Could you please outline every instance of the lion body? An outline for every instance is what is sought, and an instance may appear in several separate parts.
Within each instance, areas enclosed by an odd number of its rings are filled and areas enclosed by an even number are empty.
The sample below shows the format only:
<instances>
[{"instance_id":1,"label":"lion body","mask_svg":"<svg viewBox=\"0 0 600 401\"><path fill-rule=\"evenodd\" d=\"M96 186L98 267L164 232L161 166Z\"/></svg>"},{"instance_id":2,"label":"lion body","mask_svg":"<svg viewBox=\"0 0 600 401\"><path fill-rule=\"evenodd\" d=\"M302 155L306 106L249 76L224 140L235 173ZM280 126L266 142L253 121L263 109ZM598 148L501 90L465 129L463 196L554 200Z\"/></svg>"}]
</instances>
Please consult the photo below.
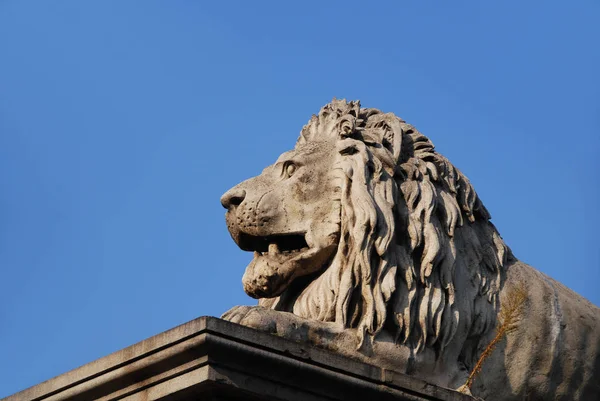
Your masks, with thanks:
<instances>
[{"instance_id":1,"label":"lion body","mask_svg":"<svg viewBox=\"0 0 600 401\"><path fill-rule=\"evenodd\" d=\"M238 307L223 315L226 319L326 348L363 361L417 376L444 387L455 388L463 385L485 347L495 337L502 300L510 296L512 287L525 285L528 297L516 330L503 340L486 360L472 387L474 394L492 400L553 399L577 400L600 399L600 310L580 296L515 258L503 241L468 179L445 158L435 151L429 139L392 114L361 108L357 102L335 101L322 109L303 129L295 149L282 155L276 164L265 169L261 175L238 185L223 196L229 230L240 247L256 253L243 278L245 292L259 299L259 307Z\"/></svg>"},{"instance_id":2,"label":"lion body","mask_svg":"<svg viewBox=\"0 0 600 401\"><path fill-rule=\"evenodd\" d=\"M482 371L476 378L472 392L486 400L600 400L600 314L598 308L571 290L528 265L516 260L506 267L506 277L501 292L503 296L522 283L526 283L528 291L528 301L517 329L504 340L484 363ZM485 346L494 335L493 331L479 341Z\"/></svg>"}]
</instances>

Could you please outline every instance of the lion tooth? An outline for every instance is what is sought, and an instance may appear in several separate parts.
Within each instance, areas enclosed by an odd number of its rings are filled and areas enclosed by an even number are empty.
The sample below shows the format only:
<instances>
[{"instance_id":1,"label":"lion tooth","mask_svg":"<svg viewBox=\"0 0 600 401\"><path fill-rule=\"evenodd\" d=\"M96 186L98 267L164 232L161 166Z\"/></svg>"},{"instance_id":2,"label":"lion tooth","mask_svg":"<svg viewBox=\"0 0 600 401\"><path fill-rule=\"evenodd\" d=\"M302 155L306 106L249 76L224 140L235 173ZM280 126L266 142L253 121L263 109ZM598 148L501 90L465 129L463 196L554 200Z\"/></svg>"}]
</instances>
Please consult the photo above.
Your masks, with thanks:
<instances>
[{"instance_id":1,"label":"lion tooth","mask_svg":"<svg viewBox=\"0 0 600 401\"><path fill-rule=\"evenodd\" d=\"M268 252L270 254L275 254L279 253L279 249L277 244L275 243L271 243L270 245L269 243Z\"/></svg>"}]
</instances>

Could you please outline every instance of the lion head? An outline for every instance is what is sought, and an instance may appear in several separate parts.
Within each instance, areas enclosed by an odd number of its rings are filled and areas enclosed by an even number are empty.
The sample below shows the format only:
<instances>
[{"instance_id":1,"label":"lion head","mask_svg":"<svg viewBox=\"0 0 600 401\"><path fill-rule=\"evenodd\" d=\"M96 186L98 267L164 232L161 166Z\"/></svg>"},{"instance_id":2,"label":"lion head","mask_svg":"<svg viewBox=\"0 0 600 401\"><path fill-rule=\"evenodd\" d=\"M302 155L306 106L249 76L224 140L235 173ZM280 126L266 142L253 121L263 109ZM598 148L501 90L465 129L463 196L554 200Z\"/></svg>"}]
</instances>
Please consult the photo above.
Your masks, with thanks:
<instances>
[{"instance_id":1,"label":"lion head","mask_svg":"<svg viewBox=\"0 0 600 401\"><path fill-rule=\"evenodd\" d=\"M361 339L389 329L396 340L418 351L427 346L443 349L453 337L461 321L468 327L466 336L482 333L495 325L499 289L504 265L511 253L489 220L490 216L466 177L444 157L436 152L430 140L393 114L360 107L360 103L334 99L304 126L294 149L283 154L260 175L243 182L225 193L220 201L227 210L226 219L231 236L243 250L254 251L254 257L243 277L244 290L251 296L259 299L261 305L311 319L334 322L358 330ZM455 280L458 274L469 279Z\"/></svg>"}]
</instances>

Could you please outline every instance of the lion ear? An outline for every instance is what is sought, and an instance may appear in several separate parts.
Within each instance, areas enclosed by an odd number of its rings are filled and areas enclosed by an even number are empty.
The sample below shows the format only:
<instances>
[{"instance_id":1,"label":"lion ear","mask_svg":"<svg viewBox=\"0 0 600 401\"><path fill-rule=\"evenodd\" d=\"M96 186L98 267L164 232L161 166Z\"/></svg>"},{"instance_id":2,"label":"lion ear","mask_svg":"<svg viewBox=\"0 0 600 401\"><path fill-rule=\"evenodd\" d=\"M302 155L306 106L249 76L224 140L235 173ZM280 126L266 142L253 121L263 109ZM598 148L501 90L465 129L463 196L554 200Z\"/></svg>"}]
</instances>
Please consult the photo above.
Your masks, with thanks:
<instances>
[{"instance_id":1,"label":"lion ear","mask_svg":"<svg viewBox=\"0 0 600 401\"><path fill-rule=\"evenodd\" d=\"M383 139L383 145L388 147L394 158L397 165L400 158L403 132L402 127L402 120L392 114L388 116L389 124Z\"/></svg>"},{"instance_id":2,"label":"lion ear","mask_svg":"<svg viewBox=\"0 0 600 401\"><path fill-rule=\"evenodd\" d=\"M379 142L391 155L395 166L399 163L401 153L403 130L401 125L405 122L392 113L382 113L380 114L375 114L368 117L365 130L376 136Z\"/></svg>"}]
</instances>

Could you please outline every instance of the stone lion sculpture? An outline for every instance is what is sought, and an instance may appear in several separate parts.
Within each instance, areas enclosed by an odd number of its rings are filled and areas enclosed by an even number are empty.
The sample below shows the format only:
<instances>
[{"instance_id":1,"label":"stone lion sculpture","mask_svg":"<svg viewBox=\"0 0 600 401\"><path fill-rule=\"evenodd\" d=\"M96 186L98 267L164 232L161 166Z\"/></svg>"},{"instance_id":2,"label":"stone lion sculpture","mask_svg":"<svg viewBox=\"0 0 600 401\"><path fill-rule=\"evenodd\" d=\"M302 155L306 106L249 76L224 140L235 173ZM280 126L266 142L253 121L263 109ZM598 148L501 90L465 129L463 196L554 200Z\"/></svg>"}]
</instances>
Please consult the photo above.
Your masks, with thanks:
<instances>
[{"instance_id":1,"label":"stone lion sculpture","mask_svg":"<svg viewBox=\"0 0 600 401\"><path fill-rule=\"evenodd\" d=\"M431 140L393 114L360 107L360 103L334 99L304 126L294 149L283 154L259 175L232 188L221 198L229 231L240 248L255 254L242 279L246 293L260 301L257 307L237 306L223 315L225 319L299 341L303 341L366 362L416 376L438 385L455 389L462 385L485 347L494 336L502 299L517 285L526 285L528 297L516 330L503 340L486 360L470 391L487 400L600 400L600 309L569 289L515 258L490 220L490 216L467 178L447 159L435 151Z\"/></svg>"}]
</instances>

